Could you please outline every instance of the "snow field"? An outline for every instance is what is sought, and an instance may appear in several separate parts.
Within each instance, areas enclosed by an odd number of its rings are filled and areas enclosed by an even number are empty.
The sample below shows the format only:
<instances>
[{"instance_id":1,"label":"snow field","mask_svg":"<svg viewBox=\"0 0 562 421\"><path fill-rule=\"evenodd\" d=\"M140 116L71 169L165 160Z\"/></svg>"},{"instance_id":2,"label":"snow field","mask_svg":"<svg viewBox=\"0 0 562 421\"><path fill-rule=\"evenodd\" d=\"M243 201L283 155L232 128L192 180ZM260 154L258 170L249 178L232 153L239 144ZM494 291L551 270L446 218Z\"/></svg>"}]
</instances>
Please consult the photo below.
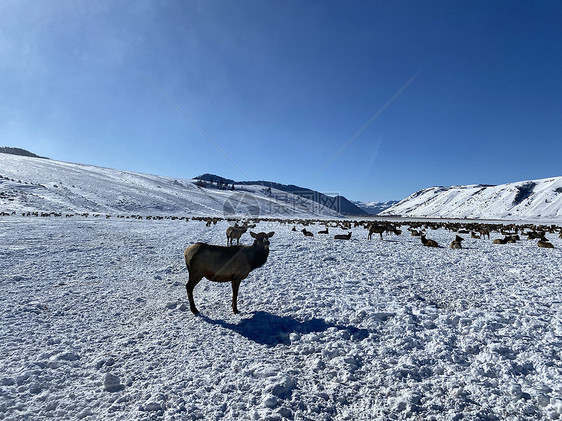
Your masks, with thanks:
<instances>
[{"instance_id":1,"label":"snow field","mask_svg":"<svg viewBox=\"0 0 562 421\"><path fill-rule=\"evenodd\" d=\"M495 246L488 240L465 239L463 250L429 249L407 234L367 240L367 230L356 228L350 241L334 241L335 228L326 236L317 235L319 225L306 227L316 235L311 239L289 229L293 226L262 222L254 231L275 231L268 262L241 283L238 305L241 315L231 314L231 286L202 280L193 293L201 316L191 315L184 286L188 276L183 259L184 247L198 241L226 244L226 221L207 229L204 222L1 217L0 223L0 276L3 292L0 297L0 418L11 419L270 419L318 420L457 419L559 419L562 414L562 335L561 240L548 234L556 249L539 249L534 240ZM427 236L447 247L455 234L441 230L427 232ZM241 242L250 244L250 235L244 234Z\"/></svg>"}]
</instances>

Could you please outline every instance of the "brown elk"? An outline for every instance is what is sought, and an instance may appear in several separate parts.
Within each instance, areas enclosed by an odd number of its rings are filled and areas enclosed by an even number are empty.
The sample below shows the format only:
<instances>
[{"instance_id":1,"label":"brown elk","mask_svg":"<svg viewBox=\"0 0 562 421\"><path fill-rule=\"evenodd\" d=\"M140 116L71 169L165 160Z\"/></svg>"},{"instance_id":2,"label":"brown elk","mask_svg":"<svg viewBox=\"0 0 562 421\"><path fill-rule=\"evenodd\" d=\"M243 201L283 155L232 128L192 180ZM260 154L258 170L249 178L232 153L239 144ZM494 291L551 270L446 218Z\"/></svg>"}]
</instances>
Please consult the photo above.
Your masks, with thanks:
<instances>
[{"instance_id":1,"label":"brown elk","mask_svg":"<svg viewBox=\"0 0 562 421\"><path fill-rule=\"evenodd\" d=\"M233 240L236 239L237 241L237 245L239 245L239 241L241 236L246 232L247 232L248 227L244 225L245 226L239 226L236 224L233 226L228 227L226 231L227 241L227 245L232 246L233 244Z\"/></svg>"},{"instance_id":2,"label":"brown elk","mask_svg":"<svg viewBox=\"0 0 562 421\"><path fill-rule=\"evenodd\" d=\"M540 240L539 238L538 244L537 242L538 247L547 248L554 248L553 244L548 241L543 235Z\"/></svg>"},{"instance_id":3,"label":"brown elk","mask_svg":"<svg viewBox=\"0 0 562 421\"><path fill-rule=\"evenodd\" d=\"M481 239L482 238L487 237L485 238L490 239L490 230L483 228L482 227L479 231Z\"/></svg>"},{"instance_id":4,"label":"brown elk","mask_svg":"<svg viewBox=\"0 0 562 421\"><path fill-rule=\"evenodd\" d=\"M402 231L396 227L391 225L392 226L387 227L386 232L388 234L392 233L396 235L401 235Z\"/></svg>"},{"instance_id":5,"label":"brown elk","mask_svg":"<svg viewBox=\"0 0 562 421\"><path fill-rule=\"evenodd\" d=\"M352 233L351 231L347 233L349 234L338 234L334 236L334 240L335 239L350 240Z\"/></svg>"},{"instance_id":6,"label":"brown elk","mask_svg":"<svg viewBox=\"0 0 562 421\"><path fill-rule=\"evenodd\" d=\"M438 243L435 241L431 239L427 239L425 235L421 235L420 238L423 245L429 247L439 247Z\"/></svg>"},{"instance_id":7,"label":"brown elk","mask_svg":"<svg viewBox=\"0 0 562 421\"><path fill-rule=\"evenodd\" d=\"M329 234L328 228L326 226L325 230L319 231L318 230L318 234Z\"/></svg>"},{"instance_id":8,"label":"brown elk","mask_svg":"<svg viewBox=\"0 0 562 421\"><path fill-rule=\"evenodd\" d=\"M380 234L381 241L383 238L382 234L387 230L387 227L385 226L373 224L369 227L368 238L370 241L371 239L372 234L376 233Z\"/></svg>"},{"instance_id":9,"label":"brown elk","mask_svg":"<svg viewBox=\"0 0 562 421\"><path fill-rule=\"evenodd\" d=\"M544 237L545 233L542 231L530 231L530 232L523 234L526 235L528 238L528 240L535 239L541 239Z\"/></svg>"},{"instance_id":10,"label":"brown elk","mask_svg":"<svg viewBox=\"0 0 562 421\"><path fill-rule=\"evenodd\" d=\"M313 233L309 231L307 231L304 227L301 232L306 236L309 237L307 236L313 237Z\"/></svg>"},{"instance_id":11,"label":"brown elk","mask_svg":"<svg viewBox=\"0 0 562 421\"><path fill-rule=\"evenodd\" d=\"M462 245L461 243L464 239L465 238L458 236L460 235L456 235L456 237L450 245L450 248L455 249L462 249Z\"/></svg>"},{"instance_id":12,"label":"brown elk","mask_svg":"<svg viewBox=\"0 0 562 421\"><path fill-rule=\"evenodd\" d=\"M497 238L499 239L495 239L491 242L494 244L499 244L516 243L517 239L516 236L512 235L506 235L503 239Z\"/></svg>"},{"instance_id":13,"label":"brown elk","mask_svg":"<svg viewBox=\"0 0 562 421\"><path fill-rule=\"evenodd\" d=\"M251 236L255 239L252 246L236 246L226 247L201 243L197 243L186 248L184 255L186 264L189 274L189 279L186 285L187 294L191 310L194 315L199 313L196 307L193 296L193 290L203 277L215 282L231 282L233 294L232 301L232 307L234 314L238 313L237 302L238 292L241 281L247 277L251 271L264 265L268 259L270 239L274 234L274 232L256 234L250 231Z\"/></svg>"}]
</instances>

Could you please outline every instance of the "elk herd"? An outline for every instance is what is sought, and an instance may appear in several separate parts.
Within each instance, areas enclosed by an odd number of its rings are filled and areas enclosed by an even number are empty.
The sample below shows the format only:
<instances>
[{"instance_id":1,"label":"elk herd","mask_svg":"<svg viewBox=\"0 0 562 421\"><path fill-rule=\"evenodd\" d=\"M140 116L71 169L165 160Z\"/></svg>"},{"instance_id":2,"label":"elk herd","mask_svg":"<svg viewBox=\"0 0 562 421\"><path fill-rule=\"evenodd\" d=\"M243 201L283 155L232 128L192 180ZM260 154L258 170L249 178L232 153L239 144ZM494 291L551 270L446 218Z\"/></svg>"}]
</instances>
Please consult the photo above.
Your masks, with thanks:
<instances>
[{"instance_id":1,"label":"elk herd","mask_svg":"<svg viewBox=\"0 0 562 421\"><path fill-rule=\"evenodd\" d=\"M422 245L427 247L442 248L436 241L427 237L429 230L445 229L456 235L449 245L450 249L463 249L462 243L466 238L460 235L467 235L472 239L490 239L490 233L497 233L503 237L493 239L491 243L500 245L519 242L523 236L530 240L538 240L537 246L544 248L554 248L553 244L546 238L546 234L556 234L562 239L562 228L555 225L513 224L498 224L474 222L431 222L409 221L405 222L389 221L361 221L339 220L285 220L268 218L261 221L273 222L292 225L291 232L301 232L304 237L313 237L317 235L329 235L329 228L342 230L347 233L334 234L333 238L337 240L350 240L352 235L351 228L364 228L367 232L367 240L371 240L374 233L379 235L380 240L384 240L383 235L402 235L404 225L412 237L419 237ZM248 227L255 227L255 220L253 226L245 222L240 225L236 223L227 229L227 245L232 246L235 238L238 246L241 235L247 232ZM324 227L319 230L311 230L316 223ZM299 224L302 229L296 229Z\"/></svg>"},{"instance_id":2,"label":"elk herd","mask_svg":"<svg viewBox=\"0 0 562 421\"><path fill-rule=\"evenodd\" d=\"M366 238L369 242L374 234L378 234L381 241L384 235L402 235L404 225L412 237L419 237L423 247L442 248L435 240L427 237L430 230L446 229L456 236L448 246L452 249L462 249L464 239L461 235L470 235L471 239L490 240L492 233L502 236L491 240L494 245L515 244L525 237L529 240L538 240L537 246L543 248L555 248L547 238L547 234L562 237L562 227L553 225L517 224L500 224L461 221L455 222L365 220L361 221L343 220L324 220L265 218L255 218L239 223L236 218L202 217L192 216L191 221L203 221L208 228L223 220L235 223L226 229L227 246L223 246L197 243L186 248L184 254L185 262L190 276L186 286L190 308L194 315L198 313L193 296L193 290L203 277L216 282L230 282L232 286L232 308L234 313L238 313L237 302L238 292L241 281L247 277L251 271L262 266L266 263L269 253L270 239L275 233L256 232L250 231L250 235L254 240L252 246L240 245L241 237L260 222L283 224L291 226L296 236L299 230L304 237L314 237L313 226L317 224L324 226L322 230L315 230L318 235L325 236L329 234L329 228L336 229L346 232L333 235L334 240L351 240L352 228L364 228L367 232ZM189 221L190 218L174 216L164 217L133 215L117 215L116 218L158 220L165 219ZM63 215L59 213L23 212L22 216L58 217ZM104 217L108 219L112 215L86 214L65 214L66 217L81 216ZM13 213L0 213L0 216L13 216ZM303 229L296 229L299 224Z\"/></svg>"},{"instance_id":3,"label":"elk herd","mask_svg":"<svg viewBox=\"0 0 562 421\"><path fill-rule=\"evenodd\" d=\"M426 237L429 230L444 229L456 234L449 246L452 249L462 249L464 238L460 234L470 235L470 239L490 239L490 233L500 233L503 237L492 240L493 244L517 243L524 235L530 240L538 239L537 247L554 248L553 244L547 240L546 234L557 234L562 239L562 228L554 225L550 226L492 224L461 222L427 222L411 221L407 222L334 220L330 221L308 220L288 220L267 218L236 223L226 229L227 246L223 246L197 243L186 248L184 255L189 277L186 287L190 308L194 315L198 313L193 296L193 290L203 277L215 282L230 282L232 287L232 308L234 313L238 313L237 300L240 283L253 270L262 266L266 263L269 253L270 238L274 236L274 232L266 232L255 233L250 230L250 235L254 240L251 246L240 245L240 238L251 228L255 228L257 222L273 222L293 225L291 231L298 235L297 224L302 226L301 232L304 237L315 237L311 227L317 223L323 225L323 229L315 232L319 235L329 234L329 228L338 229L348 232L334 235L334 240L350 240L352 235L351 228L364 228L367 232L367 240L371 240L373 234L379 234L380 239L384 240L383 235L402 235L402 226L407 225L407 229L412 237L419 237L423 246L435 248L442 248L436 241ZM205 222L207 226L217 222L208 218Z\"/></svg>"},{"instance_id":4,"label":"elk herd","mask_svg":"<svg viewBox=\"0 0 562 421\"><path fill-rule=\"evenodd\" d=\"M32 212L28 211L20 214L25 217L90 217L108 219L114 217L119 219L201 221L208 227L215 225L220 221L226 220L234 223L226 232L227 246L233 246L236 239L236 245L240 245L240 238L250 228L254 228L257 222L274 222L293 225L292 231L297 231L297 224L304 227L300 230L305 237L314 237L314 233L306 228L316 224L324 224L324 229L317 231L317 235L329 235L329 228L345 230L348 234L336 234L333 238L339 240L350 240L351 236L350 228L364 227L367 231L367 239L371 240L373 234L378 234L383 241L383 234L402 235L401 227L406 224L410 235L420 237L422 246L433 247L440 247L438 243L434 240L427 238L427 231L443 228L455 233L456 237L450 244L451 249L462 249L463 238L459 234L470 235L470 239L490 239L490 233L500 233L504 238L494 238L491 243L499 245L516 243L521 240L521 236L525 236L529 240L538 240L537 246L543 248L554 248L553 244L546 238L546 234L556 234L562 239L562 228L555 225L511 224L499 224L475 222L431 222L411 221L403 222L381 221L322 220L269 218L254 218L239 225L236 218L209 217L195 216L190 217L184 216L118 215L114 215L94 213L77 213L65 214L53 212ZM16 212L0 212L0 216L15 216Z\"/></svg>"}]
</instances>

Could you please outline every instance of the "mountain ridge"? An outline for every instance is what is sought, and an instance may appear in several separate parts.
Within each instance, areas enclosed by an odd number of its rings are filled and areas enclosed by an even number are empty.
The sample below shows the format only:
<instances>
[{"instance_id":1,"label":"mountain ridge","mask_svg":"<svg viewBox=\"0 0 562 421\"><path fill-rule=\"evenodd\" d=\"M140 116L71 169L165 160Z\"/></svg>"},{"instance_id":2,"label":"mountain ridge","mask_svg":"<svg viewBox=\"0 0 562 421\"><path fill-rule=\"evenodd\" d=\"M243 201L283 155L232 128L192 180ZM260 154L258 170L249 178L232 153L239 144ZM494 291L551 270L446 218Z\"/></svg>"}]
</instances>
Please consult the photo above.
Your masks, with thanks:
<instances>
[{"instance_id":1,"label":"mountain ridge","mask_svg":"<svg viewBox=\"0 0 562 421\"><path fill-rule=\"evenodd\" d=\"M273 188L311 200L347 216L367 216L368 212L341 195L330 196L311 189L290 184L290 185L269 181L260 180L254 181L237 181L229 179L213 174L206 173L196 177L194 179L217 183L218 182L228 185L260 185L269 188Z\"/></svg>"},{"instance_id":2,"label":"mountain ridge","mask_svg":"<svg viewBox=\"0 0 562 421\"><path fill-rule=\"evenodd\" d=\"M481 184L454 186L447 187L439 186L418 190L385 211L381 212L381 216L391 216L437 218L497 219L513 220L526 219L562 219L562 176L541 179L520 181L497 185L485 185Z\"/></svg>"}]
</instances>

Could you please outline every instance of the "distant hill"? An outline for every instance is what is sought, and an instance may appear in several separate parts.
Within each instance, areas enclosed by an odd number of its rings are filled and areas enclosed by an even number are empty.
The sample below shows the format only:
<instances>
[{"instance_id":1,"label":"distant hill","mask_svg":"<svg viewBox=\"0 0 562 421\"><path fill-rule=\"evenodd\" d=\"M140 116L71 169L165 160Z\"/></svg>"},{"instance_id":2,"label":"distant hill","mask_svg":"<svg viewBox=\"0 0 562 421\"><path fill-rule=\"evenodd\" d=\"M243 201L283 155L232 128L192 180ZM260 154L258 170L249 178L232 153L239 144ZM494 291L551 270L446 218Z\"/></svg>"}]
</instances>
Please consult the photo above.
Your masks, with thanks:
<instances>
[{"instance_id":1,"label":"distant hill","mask_svg":"<svg viewBox=\"0 0 562 421\"><path fill-rule=\"evenodd\" d=\"M375 201L371 202L352 201L355 205L362 209L370 215L377 215L398 203L399 202L395 200L393 201L379 202Z\"/></svg>"},{"instance_id":2,"label":"distant hill","mask_svg":"<svg viewBox=\"0 0 562 421\"><path fill-rule=\"evenodd\" d=\"M212 174L207 173L194 178L196 179L226 186L230 185L241 186L262 186L267 189L268 188L274 189L302 197L334 210L344 215L351 216L368 216L367 212L356 205L343 196L338 195L334 196L330 196L307 188L294 185L286 185L269 181L236 181Z\"/></svg>"},{"instance_id":3,"label":"distant hill","mask_svg":"<svg viewBox=\"0 0 562 421\"><path fill-rule=\"evenodd\" d=\"M273 217L290 218L342 218L341 214L314 201L273 188L268 189L258 185L236 186L236 190L220 187L206 188L197 184L203 180L179 179L46 159L2 153L0 157L0 212L19 215L34 212L77 213L91 213L117 215L171 216L214 216L240 218Z\"/></svg>"},{"instance_id":4,"label":"distant hill","mask_svg":"<svg viewBox=\"0 0 562 421\"><path fill-rule=\"evenodd\" d=\"M0 147L0 153L10 154L14 155L30 157L45 159L49 159L48 158L40 156L26 150L20 148L10 147Z\"/></svg>"},{"instance_id":5,"label":"distant hill","mask_svg":"<svg viewBox=\"0 0 562 421\"><path fill-rule=\"evenodd\" d=\"M414 193L380 214L389 216L455 218L521 220L562 219L562 176L544 179L523 181L494 186L488 185L469 185L445 187L434 187L423 189Z\"/></svg>"},{"instance_id":6,"label":"distant hill","mask_svg":"<svg viewBox=\"0 0 562 421\"><path fill-rule=\"evenodd\" d=\"M208 173L204 174L193 178L197 180L202 180L214 183L220 182L228 185L237 184L243 184L230 179L229 179L216 175Z\"/></svg>"}]
</instances>

